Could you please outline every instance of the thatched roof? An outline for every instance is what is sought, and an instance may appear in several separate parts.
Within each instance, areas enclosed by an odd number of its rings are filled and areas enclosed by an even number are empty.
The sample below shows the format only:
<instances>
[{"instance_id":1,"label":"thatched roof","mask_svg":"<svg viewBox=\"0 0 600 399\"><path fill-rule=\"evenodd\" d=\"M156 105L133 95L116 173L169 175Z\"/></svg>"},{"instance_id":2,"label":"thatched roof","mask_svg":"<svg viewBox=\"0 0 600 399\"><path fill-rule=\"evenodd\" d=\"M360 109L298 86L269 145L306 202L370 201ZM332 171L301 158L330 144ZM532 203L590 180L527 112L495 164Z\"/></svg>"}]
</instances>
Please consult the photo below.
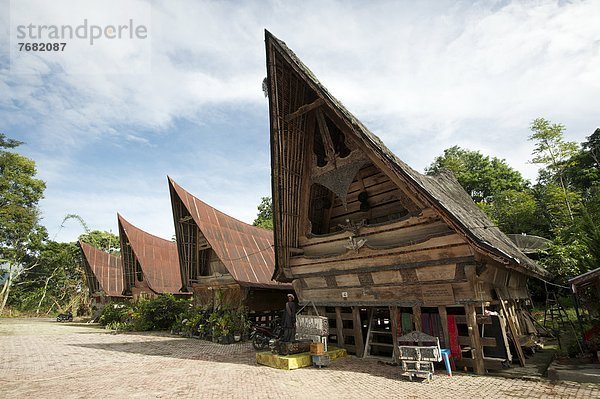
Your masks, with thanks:
<instances>
[{"instance_id":1,"label":"thatched roof","mask_svg":"<svg viewBox=\"0 0 600 399\"><path fill-rule=\"evenodd\" d=\"M545 276L546 271L520 251L511 240L494 225L473 201L450 172L445 172L437 176L426 176L416 171L401 160L387 148L379 138L370 131L335 98L328 91L294 53L284 43L266 30L267 66L268 72L270 63L269 52L273 51L279 54L303 81L324 101L326 106L342 120L354 134L353 139L362 142L375 156L385 163L388 168L404 181L415 191L423 195L434 209L437 209L445 220L463 234L481 252L498 260L507 266L533 276ZM273 130L275 125L272 120L271 126ZM270 86L270 96L274 95ZM271 135L273 141L274 131Z\"/></svg>"}]
</instances>

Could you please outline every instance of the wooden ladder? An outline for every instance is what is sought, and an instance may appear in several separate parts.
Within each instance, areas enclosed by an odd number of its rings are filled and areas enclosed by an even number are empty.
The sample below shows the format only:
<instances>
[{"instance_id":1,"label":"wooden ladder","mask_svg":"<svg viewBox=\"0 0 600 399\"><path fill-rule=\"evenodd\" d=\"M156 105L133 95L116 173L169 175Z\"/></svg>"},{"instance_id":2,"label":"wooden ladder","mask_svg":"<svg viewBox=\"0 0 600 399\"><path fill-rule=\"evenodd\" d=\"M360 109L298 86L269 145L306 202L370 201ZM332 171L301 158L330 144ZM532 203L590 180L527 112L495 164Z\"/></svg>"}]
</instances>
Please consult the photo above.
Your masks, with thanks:
<instances>
[{"instance_id":1,"label":"wooden ladder","mask_svg":"<svg viewBox=\"0 0 600 399\"><path fill-rule=\"evenodd\" d=\"M394 346L393 342L392 323L390 316L390 312L389 308L371 308L369 311L369 318L367 335L363 357L372 356L385 357L378 355L373 355L373 348L387 348L390 353L389 357L393 359Z\"/></svg>"},{"instance_id":2,"label":"wooden ladder","mask_svg":"<svg viewBox=\"0 0 600 399\"><path fill-rule=\"evenodd\" d=\"M543 325L545 328L548 321L553 328L556 319L560 328L565 324L565 319L569 319L568 318L564 309L558 300L554 291L548 291L546 297L546 306L545 308Z\"/></svg>"}]
</instances>

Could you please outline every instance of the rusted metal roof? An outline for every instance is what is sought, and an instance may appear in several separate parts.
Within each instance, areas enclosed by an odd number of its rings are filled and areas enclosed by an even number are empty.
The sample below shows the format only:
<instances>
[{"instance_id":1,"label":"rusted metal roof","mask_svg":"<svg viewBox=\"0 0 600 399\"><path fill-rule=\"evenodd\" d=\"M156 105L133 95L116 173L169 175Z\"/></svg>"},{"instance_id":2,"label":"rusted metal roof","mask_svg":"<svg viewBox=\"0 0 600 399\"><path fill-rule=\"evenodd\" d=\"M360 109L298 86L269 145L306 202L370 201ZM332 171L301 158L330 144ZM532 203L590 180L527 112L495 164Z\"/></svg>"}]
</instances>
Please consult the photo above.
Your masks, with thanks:
<instances>
[{"instance_id":1,"label":"rusted metal roof","mask_svg":"<svg viewBox=\"0 0 600 399\"><path fill-rule=\"evenodd\" d=\"M107 253L88 244L80 241L79 244L82 252L86 273L92 273L92 276L88 275L88 284L90 291L94 292L93 278L99 283L99 287L108 297L119 297L123 296L124 284L124 275L120 257Z\"/></svg>"},{"instance_id":2,"label":"rusted metal roof","mask_svg":"<svg viewBox=\"0 0 600 399\"><path fill-rule=\"evenodd\" d=\"M150 234L134 226L118 214L119 231L124 232L125 236L121 238L122 245L130 245L133 253L140 265L143 273L144 279L152 290L157 293L180 293L181 285L181 278L178 255L175 242L170 241Z\"/></svg>"},{"instance_id":3,"label":"rusted metal roof","mask_svg":"<svg viewBox=\"0 0 600 399\"><path fill-rule=\"evenodd\" d=\"M177 195L189 212L197 226L228 271L240 285L263 288L272 288L292 290L291 284L285 284L273 281L271 277L274 271L275 263L273 244L273 232L244 223L210 206L189 193L168 177L172 199L174 201L173 195Z\"/></svg>"}]
</instances>

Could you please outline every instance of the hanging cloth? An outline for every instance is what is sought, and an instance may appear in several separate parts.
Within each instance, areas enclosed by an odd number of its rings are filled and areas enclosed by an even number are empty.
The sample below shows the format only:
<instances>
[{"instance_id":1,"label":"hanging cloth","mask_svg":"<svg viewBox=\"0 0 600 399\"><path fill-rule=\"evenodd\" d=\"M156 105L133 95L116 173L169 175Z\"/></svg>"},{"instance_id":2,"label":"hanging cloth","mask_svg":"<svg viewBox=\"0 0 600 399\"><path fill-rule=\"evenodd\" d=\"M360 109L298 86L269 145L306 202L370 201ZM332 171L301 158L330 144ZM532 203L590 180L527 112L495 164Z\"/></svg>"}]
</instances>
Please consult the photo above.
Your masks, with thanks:
<instances>
[{"instance_id":1,"label":"hanging cloth","mask_svg":"<svg viewBox=\"0 0 600 399\"><path fill-rule=\"evenodd\" d=\"M447 315L448 323L448 330L450 342L450 347L452 355L455 359L462 359L461 349L458 340L458 329L456 324L455 315Z\"/></svg>"}]
</instances>

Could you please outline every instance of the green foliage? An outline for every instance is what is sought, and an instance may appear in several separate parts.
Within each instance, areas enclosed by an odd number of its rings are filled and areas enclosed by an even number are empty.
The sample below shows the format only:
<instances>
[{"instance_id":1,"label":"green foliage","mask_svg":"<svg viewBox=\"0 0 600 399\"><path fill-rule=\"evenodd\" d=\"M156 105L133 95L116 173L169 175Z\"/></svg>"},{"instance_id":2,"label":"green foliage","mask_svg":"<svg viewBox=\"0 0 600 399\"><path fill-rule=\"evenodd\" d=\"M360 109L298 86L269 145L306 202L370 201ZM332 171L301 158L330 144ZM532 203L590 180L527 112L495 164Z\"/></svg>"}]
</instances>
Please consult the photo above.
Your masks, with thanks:
<instances>
[{"instance_id":1,"label":"green foliage","mask_svg":"<svg viewBox=\"0 0 600 399\"><path fill-rule=\"evenodd\" d=\"M133 315L133 308L131 304L127 302L109 302L102 310L99 320L99 323L104 326L115 325L115 323L119 323L121 325L130 322Z\"/></svg>"},{"instance_id":2,"label":"green foliage","mask_svg":"<svg viewBox=\"0 0 600 399\"><path fill-rule=\"evenodd\" d=\"M26 311L41 310L46 313L54 309L60 312L65 311L75 304L74 298L80 297L79 303L83 302L81 289L84 276L80 264L80 253L78 247L73 243L60 243L52 241L45 241L40 248L33 265L25 270L19 278L19 282L15 287L9 304Z\"/></svg>"},{"instance_id":3,"label":"green foliage","mask_svg":"<svg viewBox=\"0 0 600 399\"><path fill-rule=\"evenodd\" d=\"M447 169L451 170L461 185L473 198L477 202L487 199L507 190L522 191L527 187L527 182L519 172L509 166L505 160L494 157L485 156L478 151L466 150L458 146L454 146L445 150L443 155L436 157L432 164L426 170L426 175L435 175L440 173L443 169Z\"/></svg>"},{"instance_id":4,"label":"green foliage","mask_svg":"<svg viewBox=\"0 0 600 399\"><path fill-rule=\"evenodd\" d=\"M547 251L547 256L543 257L539 262L552 276L555 281L563 282L572 277L581 274L581 265L588 257L587 248L583 242L579 239L573 239L571 236L571 242L566 243L560 239L556 239Z\"/></svg>"},{"instance_id":5,"label":"green foliage","mask_svg":"<svg viewBox=\"0 0 600 399\"><path fill-rule=\"evenodd\" d=\"M106 325L106 329L112 330L116 332L134 331L134 329L133 325L129 322L124 322L114 321Z\"/></svg>"},{"instance_id":6,"label":"green foliage","mask_svg":"<svg viewBox=\"0 0 600 399\"><path fill-rule=\"evenodd\" d=\"M502 160L487 157L476 151L465 150L457 146L446 149L425 171L430 175L437 174L443 169L450 169L460 183L496 225L506 233L524 233L537 235L551 239L553 243L547 254L539 261L551 274L556 282L563 283L569 278L600 266L600 166L600 129L596 129L581 145L564 140L565 127L539 117L531 123L529 140L534 142L532 162L541 166L536 183L531 189L522 177Z\"/></svg>"},{"instance_id":7,"label":"green foliage","mask_svg":"<svg viewBox=\"0 0 600 399\"><path fill-rule=\"evenodd\" d=\"M506 190L501 192L494 196L493 201L478 204L501 230L507 233L518 233L539 234L540 228L538 228L537 205L534 195L529 191Z\"/></svg>"},{"instance_id":8,"label":"green foliage","mask_svg":"<svg viewBox=\"0 0 600 399\"><path fill-rule=\"evenodd\" d=\"M258 211L257 218L254 220L253 225L259 227L271 230L273 230L273 216L272 197L261 197L261 203L257 206Z\"/></svg>"},{"instance_id":9,"label":"green foliage","mask_svg":"<svg viewBox=\"0 0 600 399\"><path fill-rule=\"evenodd\" d=\"M198 337L204 338L206 334L204 327L210 313L208 310L200 307L194 307L192 303L189 303L188 309L176 316L176 320L171 329L172 334L179 334L186 337Z\"/></svg>"},{"instance_id":10,"label":"green foliage","mask_svg":"<svg viewBox=\"0 0 600 399\"><path fill-rule=\"evenodd\" d=\"M0 134L0 148L4 148L6 149L10 148L14 148L22 144L24 143L13 139L11 139L7 138L5 134L1 133Z\"/></svg>"},{"instance_id":11,"label":"green foliage","mask_svg":"<svg viewBox=\"0 0 600 399\"><path fill-rule=\"evenodd\" d=\"M212 340L216 342L227 343L231 342L231 337L236 335L243 336L249 333L251 325L247 317L247 313L246 309L242 308L235 310L216 310L212 311L207 309L190 307L189 309L176 317L176 321L172 328L173 333L185 336L197 337L201 339Z\"/></svg>"},{"instance_id":12,"label":"green foliage","mask_svg":"<svg viewBox=\"0 0 600 399\"><path fill-rule=\"evenodd\" d=\"M136 303L133 320L134 329L139 331L156 330L167 330L171 328L176 321L178 315L188 310L190 302L189 300L179 299L170 294L164 294L152 299L141 299Z\"/></svg>"},{"instance_id":13,"label":"green foliage","mask_svg":"<svg viewBox=\"0 0 600 399\"><path fill-rule=\"evenodd\" d=\"M0 150L0 276L4 276L0 292L0 313L1 315L11 293L11 288L23 271L35 264L36 253L47 235L45 229L39 225L39 218L38 203L43 197L45 183L41 180L35 178L36 172L35 164L32 160L10 151ZM15 140L7 139L5 135L0 134L0 148L15 148L21 143Z\"/></svg>"},{"instance_id":14,"label":"green foliage","mask_svg":"<svg viewBox=\"0 0 600 399\"><path fill-rule=\"evenodd\" d=\"M83 234L79 236L78 241L84 242L93 246L99 249L112 254L118 254L120 251L120 241L119 237L111 232L101 231L97 230L93 230L88 233Z\"/></svg>"},{"instance_id":15,"label":"green foliage","mask_svg":"<svg viewBox=\"0 0 600 399\"><path fill-rule=\"evenodd\" d=\"M570 228L574 222L574 218L582 209L581 197L579 193L568 189L562 189L559 185L552 183L543 185L536 185L535 192L541 212L548 224L553 235L560 234L562 230ZM570 206L565 205L568 202Z\"/></svg>"},{"instance_id":16,"label":"green foliage","mask_svg":"<svg viewBox=\"0 0 600 399\"><path fill-rule=\"evenodd\" d=\"M2 258L16 260L21 258L26 250L27 245L31 241L30 236L34 230L41 230L38 225L39 215L37 204L43 197L45 183L41 180L35 178L36 172L35 163L31 160L15 153L0 150L0 254Z\"/></svg>"},{"instance_id":17,"label":"green foliage","mask_svg":"<svg viewBox=\"0 0 600 399\"><path fill-rule=\"evenodd\" d=\"M561 175L563 170L566 165L565 162L577 154L578 148L577 143L564 141L564 136L565 126L561 124L553 124L549 121L543 118L537 118L531 124L530 129L533 133L528 139L535 142L535 146L533 152L534 157L531 162L544 165L556 175Z\"/></svg>"}]
</instances>

